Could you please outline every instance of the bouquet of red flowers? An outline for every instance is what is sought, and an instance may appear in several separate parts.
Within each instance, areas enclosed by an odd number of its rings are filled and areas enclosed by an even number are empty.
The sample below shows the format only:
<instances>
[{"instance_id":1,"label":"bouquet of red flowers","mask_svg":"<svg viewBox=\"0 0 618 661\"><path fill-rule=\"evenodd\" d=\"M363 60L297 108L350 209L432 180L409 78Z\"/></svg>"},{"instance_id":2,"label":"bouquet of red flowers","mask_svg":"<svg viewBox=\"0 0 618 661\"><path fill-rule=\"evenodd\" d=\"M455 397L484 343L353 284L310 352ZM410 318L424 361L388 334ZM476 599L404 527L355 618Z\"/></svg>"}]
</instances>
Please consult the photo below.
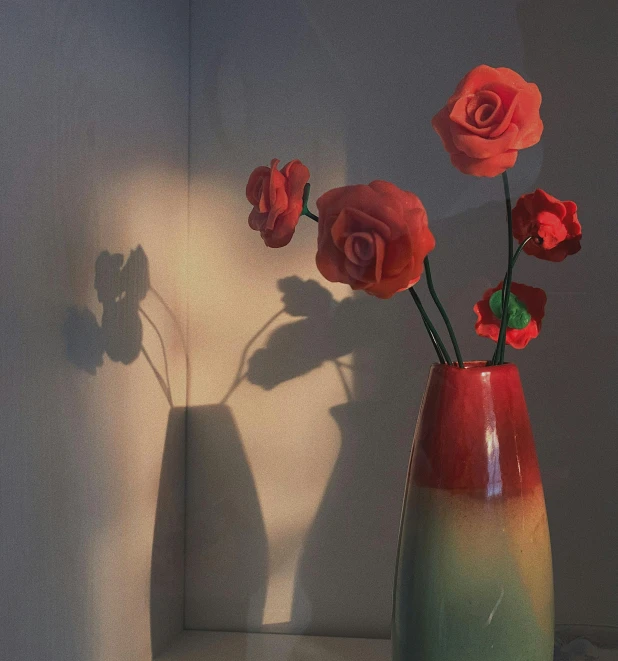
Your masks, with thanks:
<instances>
[{"instance_id":1,"label":"bouquet of red flowers","mask_svg":"<svg viewBox=\"0 0 618 661\"><path fill-rule=\"evenodd\" d=\"M352 185L329 190L317 199L317 216L308 209L310 189L308 168L297 159L279 169L279 160L273 159L270 165L258 167L251 173L246 190L247 199L253 206L249 219L249 226L260 233L267 246L278 248L290 243L300 218L305 215L318 223L317 268L327 280L346 284L380 298L387 298L407 289L418 308L440 362L464 367L464 362L449 318L435 290L428 255L436 247L424 206L416 195L385 181L374 181L366 185ZM502 176L506 201L508 259L503 280L495 287L488 290L474 306L477 333L497 343L489 364L495 365L504 363L505 344L520 350L539 334L545 310L546 296L544 290L512 281L513 269L522 251L537 258L558 262L580 250L581 230L574 201L562 201L540 189L521 196L512 209L507 172L515 164L519 150L538 144L544 129L540 115L541 95L537 86L510 69L480 65L467 74L432 122L454 166L463 173L484 177ZM454 361L414 288L425 271L429 291L446 326L455 354Z\"/></svg>"}]
</instances>

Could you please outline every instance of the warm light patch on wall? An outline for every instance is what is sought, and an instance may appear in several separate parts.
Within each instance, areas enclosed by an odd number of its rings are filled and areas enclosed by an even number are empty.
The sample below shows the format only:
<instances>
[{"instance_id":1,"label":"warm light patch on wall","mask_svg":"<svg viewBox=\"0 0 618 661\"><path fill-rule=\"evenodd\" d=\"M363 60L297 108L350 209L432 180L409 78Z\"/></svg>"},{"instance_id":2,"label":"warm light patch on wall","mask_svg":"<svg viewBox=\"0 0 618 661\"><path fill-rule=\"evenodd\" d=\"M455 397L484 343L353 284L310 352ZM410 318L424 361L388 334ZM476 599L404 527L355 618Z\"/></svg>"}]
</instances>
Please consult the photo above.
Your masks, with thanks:
<instances>
[{"instance_id":1,"label":"warm light patch on wall","mask_svg":"<svg viewBox=\"0 0 618 661\"><path fill-rule=\"evenodd\" d=\"M331 407L347 403L352 391L343 385L341 370L333 363L325 325L334 305L351 295L348 287L325 281L315 267L315 252L308 248L316 245L317 227L311 219L301 218L292 242L283 249L266 249L258 233L248 228L249 205L244 196L250 168L245 173L236 168L234 176L194 174L190 214L189 301L190 356L194 366L189 397L191 407L225 402L235 422L257 493L268 547L266 596L261 613L261 625L268 630L290 631L305 622L309 614L297 579L305 541L316 517L340 450L341 432L331 413ZM345 151L340 144L335 158L333 145L311 145L302 157L310 169L314 196L310 205L315 211L315 201L321 192L346 183ZM345 383L353 383L348 372Z\"/></svg>"}]
</instances>

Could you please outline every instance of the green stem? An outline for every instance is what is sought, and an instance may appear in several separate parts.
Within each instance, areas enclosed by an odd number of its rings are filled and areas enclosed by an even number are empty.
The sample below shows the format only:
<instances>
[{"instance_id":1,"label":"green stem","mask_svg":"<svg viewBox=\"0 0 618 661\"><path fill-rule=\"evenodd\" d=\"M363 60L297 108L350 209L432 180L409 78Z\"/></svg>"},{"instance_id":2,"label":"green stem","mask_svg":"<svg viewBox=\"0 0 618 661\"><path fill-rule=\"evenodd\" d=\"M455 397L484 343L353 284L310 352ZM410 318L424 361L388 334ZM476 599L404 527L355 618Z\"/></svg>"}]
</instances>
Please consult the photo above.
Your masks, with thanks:
<instances>
[{"instance_id":1,"label":"green stem","mask_svg":"<svg viewBox=\"0 0 618 661\"><path fill-rule=\"evenodd\" d=\"M452 362L447 350L436 329L432 323L414 288L410 286L409 291L420 313L431 340L441 363L447 362L450 366Z\"/></svg>"},{"instance_id":2,"label":"green stem","mask_svg":"<svg viewBox=\"0 0 618 661\"><path fill-rule=\"evenodd\" d=\"M515 252L512 261L512 265L513 269L523 249L528 242L533 239L533 236L529 236L521 243ZM496 345L496 349L492 359L491 364L496 364L495 362L497 358L498 345ZM502 308L504 311L505 300L504 293L503 291ZM504 280L506 282L506 274Z\"/></svg>"},{"instance_id":3,"label":"green stem","mask_svg":"<svg viewBox=\"0 0 618 661\"><path fill-rule=\"evenodd\" d=\"M508 264L505 282L503 284L502 309L502 316L498 340L492 363L498 365L504 363L504 357L509 314L507 302L509 299L512 279L513 263L514 256L513 251L512 222L512 215L510 191L509 186L508 177L506 170L502 175L505 197L507 216L508 248Z\"/></svg>"},{"instance_id":4,"label":"green stem","mask_svg":"<svg viewBox=\"0 0 618 661\"><path fill-rule=\"evenodd\" d=\"M430 338L433 344L441 364L445 364L447 359L445 359L433 333L425 318L423 318L423 323Z\"/></svg>"},{"instance_id":5,"label":"green stem","mask_svg":"<svg viewBox=\"0 0 618 661\"><path fill-rule=\"evenodd\" d=\"M434 286L430 266L429 258L428 256L424 258L424 263L428 286L431 295L443 319L446 326L455 351L459 367L463 369L464 365L459 346L450 320L438 296Z\"/></svg>"},{"instance_id":6,"label":"green stem","mask_svg":"<svg viewBox=\"0 0 618 661\"><path fill-rule=\"evenodd\" d=\"M310 195L311 184L307 183L304 188L303 193L303 198L302 200L303 204L303 208L301 212L301 216L305 215L306 216L317 222L319 217L309 211L308 206L309 195Z\"/></svg>"},{"instance_id":7,"label":"green stem","mask_svg":"<svg viewBox=\"0 0 618 661\"><path fill-rule=\"evenodd\" d=\"M523 249L528 242L533 239L533 236L529 236L520 244L515 252L512 262L512 265L514 269L514 267Z\"/></svg>"}]
</instances>

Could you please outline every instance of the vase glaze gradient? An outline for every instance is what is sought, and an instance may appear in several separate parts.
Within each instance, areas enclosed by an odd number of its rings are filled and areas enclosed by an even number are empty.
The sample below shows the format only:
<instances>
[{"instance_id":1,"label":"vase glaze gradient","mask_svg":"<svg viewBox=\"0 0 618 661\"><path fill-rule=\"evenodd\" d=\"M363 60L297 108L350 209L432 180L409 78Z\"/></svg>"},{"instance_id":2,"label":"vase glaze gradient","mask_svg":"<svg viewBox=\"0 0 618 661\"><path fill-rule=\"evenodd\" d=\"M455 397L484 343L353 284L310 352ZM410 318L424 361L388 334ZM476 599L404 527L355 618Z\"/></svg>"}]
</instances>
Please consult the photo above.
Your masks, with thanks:
<instances>
[{"instance_id":1,"label":"vase glaze gradient","mask_svg":"<svg viewBox=\"0 0 618 661\"><path fill-rule=\"evenodd\" d=\"M466 363L466 370L438 364L432 367L415 434L404 503L396 571L393 622L393 661L551 661L553 656L553 586L551 552L545 504L535 447L518 370L513 364L488 367L485 363Z\"/></svg>"}]
</instances>

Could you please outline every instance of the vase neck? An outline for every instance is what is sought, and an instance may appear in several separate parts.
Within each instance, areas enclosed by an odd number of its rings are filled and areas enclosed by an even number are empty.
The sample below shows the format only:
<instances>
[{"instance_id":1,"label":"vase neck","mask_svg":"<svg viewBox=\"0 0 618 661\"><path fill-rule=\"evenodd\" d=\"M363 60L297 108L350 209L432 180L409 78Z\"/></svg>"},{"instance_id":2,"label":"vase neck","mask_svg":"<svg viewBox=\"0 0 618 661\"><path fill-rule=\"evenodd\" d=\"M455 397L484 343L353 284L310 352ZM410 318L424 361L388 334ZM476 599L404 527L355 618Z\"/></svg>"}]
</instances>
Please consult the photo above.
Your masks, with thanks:
<instances>
[{"instance_id":1,"label":"vase neck","mask_svg":"<svg viewBox=\"0 0 618 661\"><path fill-rule=\"evenodd\" d=\"M415 435L412 479L418 484L442 489L463 490L491 497L519 495L541 484L535 447L524 396L517 368L513 365L487 366L483 363L475 363L464 369L436 364L431 370Z\"/></svg>"}]
</instances>

